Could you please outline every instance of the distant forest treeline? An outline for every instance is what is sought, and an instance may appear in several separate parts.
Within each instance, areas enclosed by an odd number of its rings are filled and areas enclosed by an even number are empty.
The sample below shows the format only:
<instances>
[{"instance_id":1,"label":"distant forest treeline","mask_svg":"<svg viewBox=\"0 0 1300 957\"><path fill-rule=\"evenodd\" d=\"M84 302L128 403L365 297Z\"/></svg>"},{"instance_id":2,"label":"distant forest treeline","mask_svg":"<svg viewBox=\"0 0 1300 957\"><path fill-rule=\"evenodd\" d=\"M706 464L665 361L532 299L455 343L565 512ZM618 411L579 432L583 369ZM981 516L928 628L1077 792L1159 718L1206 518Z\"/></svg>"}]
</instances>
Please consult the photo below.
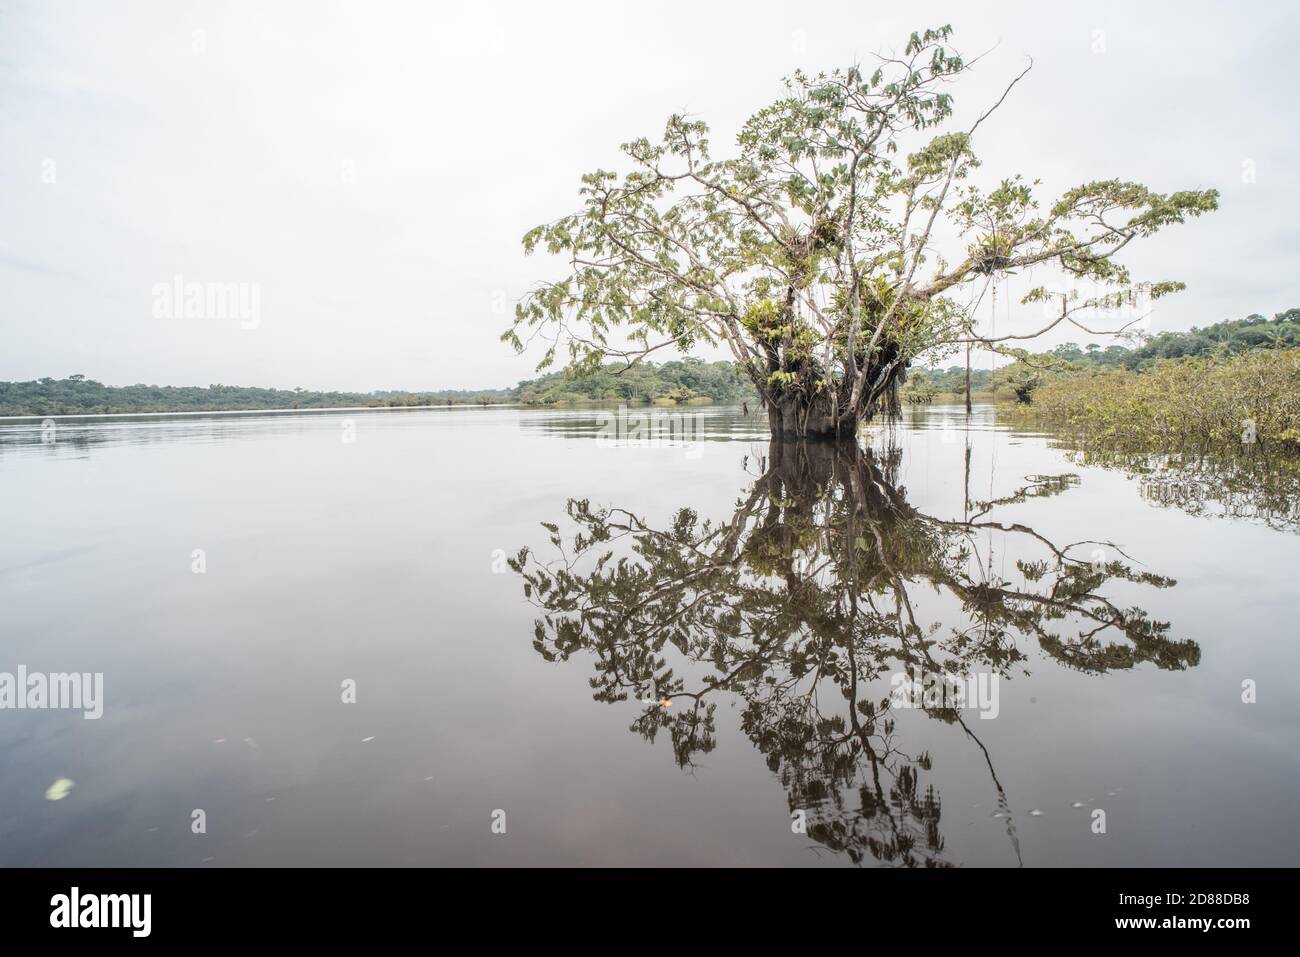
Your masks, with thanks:
<instances>
[{"instance_id":1,"label":"distant forest treeline","mask_svg":"<svg viewBox=\"0 0 1300 957\"><path fill-rule=\"evenodd\" d=\"M421 404L447 400L424 395L418 404L410 394L365 394L345 392L272 389L216 384L205 387L182 387L139 384L121 387L108 386L80 375L63 379L46 378L22 382L0 382L0 415L50 415L302 409Z\"/></svg>"},{"instance_id":2,"label":"distant forest treeline","mask_svg":"<svg viewBox=\"0 0 1300 957\"><path fill-rule=\"evenodd\" d=\"M1149 368L1161 359L1233 355L1262 350L1300 347L1300 308L1291 308L1270 318L1255 314L1236 320L1228 320L1183 332L1165 332L1141 339L1133 346L1066 343L1039 355L1062 360L1081 370L1125 369L1138 370ZM909 373L908 390L930 390L937 394L963 392L965 387L965 367L955 365L944 369L915 368ZM972 391L981 391L1002 386L1008 370L1004 367L995 372L985 369L971 369Z\"/></svg>"},{"instance_id":3,"label":"distant forest treeline","mask_svg":"<svg viewBox=\"0 0 1300 957\"><path fill-rule=\"evenodd\" d=\"M523 382L514 390L517 401L532 404L548 404L570 402L604 402L615 401L648 402L663 400L687 401L693 399L710 399L714 401L737 401L755 398L756 392L746 376L730 361L707 362L696 357L659 363L641 363L628 367L622 364L611 364L594 373L575 378L559 372Z\"/></svg>"},{"instance_id":4,"label":"distant forest treeline","mask_svg":"<svg viewBox=\"0 0 1300 957\"><path fill-rule=\"evenodd\" d=\"M205 387L138 385L111 387L79 375L19 382L0 382L0 415L47 415L405 406L440 404L490 404L508 402L542 405L586 402L753 401L757 393L735 363L688 358L661 363L613 364L578 378L559 371L500 390L380 391L368 393L274 389L215 384ZM1300 347L1300 307L1268 317L1253 315L1183 332L1167 332L1144 338L1133 346L1066 343L1044 354L1080 370L1145 369L1162 359L1242 354L1262 350ZM913 368L905 390L913 395L963 392L966 369L958 364L945 369ZM973 391L1015 386L1021 363L996 370L971 369Z\"/></svg>"},{"instance_id":5,"label":"distant forest treeline","mask_svg":"<svg viewBox=\"0 0 1300 957\"><path fill-rule=\"evenodd\" d=\"M387 407L515 402L542 404L589 401L627 401L631 402L708 400L725 401L751 396L751 388L731 363L689 359L658 364L642 363L629 368L615 364L582 378L567 378L563 372L525 381L508 390L446 390L422 392L380 391L365 393L248 387L216 384L205 387L138 385L112 387L76 374L65 379L46 378L21 382L0 382L0 416L307 409L350 407Z\"/></svg>"}]
</instances>

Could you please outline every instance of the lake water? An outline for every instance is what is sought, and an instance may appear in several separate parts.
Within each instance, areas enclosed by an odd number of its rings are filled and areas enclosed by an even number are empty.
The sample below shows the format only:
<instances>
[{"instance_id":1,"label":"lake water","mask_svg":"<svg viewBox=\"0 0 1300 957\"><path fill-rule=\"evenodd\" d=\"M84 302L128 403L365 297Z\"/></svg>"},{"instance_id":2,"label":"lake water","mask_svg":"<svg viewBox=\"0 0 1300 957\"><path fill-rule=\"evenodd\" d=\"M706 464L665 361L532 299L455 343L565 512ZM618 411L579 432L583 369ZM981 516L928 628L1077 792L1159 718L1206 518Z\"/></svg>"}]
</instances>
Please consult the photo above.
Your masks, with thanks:
<instances>
[{"instance_id":1,"label":"lake water","mask_svg":"<svg viewBox=\"0 0 1300 957\"><path fill-rule=\"evenodd\" d=\"M1193 461L1174 471L1082 457L1045 436L998 423L993 409L934 406L865 436L862 456L769 446L764 420L731 407L694 407L640 428L596 410L449 409L250 415L0 422L0 673L103 673L102 718L54 709L0 710L0 863L7 865L1161 865L1300 864L1294 809L1300 777L1300 683L1297 497L1285 483L1259 492L1235 465ZM927 680L943 673L963 681L964 699Z\"/></svg>"}]
</instances>

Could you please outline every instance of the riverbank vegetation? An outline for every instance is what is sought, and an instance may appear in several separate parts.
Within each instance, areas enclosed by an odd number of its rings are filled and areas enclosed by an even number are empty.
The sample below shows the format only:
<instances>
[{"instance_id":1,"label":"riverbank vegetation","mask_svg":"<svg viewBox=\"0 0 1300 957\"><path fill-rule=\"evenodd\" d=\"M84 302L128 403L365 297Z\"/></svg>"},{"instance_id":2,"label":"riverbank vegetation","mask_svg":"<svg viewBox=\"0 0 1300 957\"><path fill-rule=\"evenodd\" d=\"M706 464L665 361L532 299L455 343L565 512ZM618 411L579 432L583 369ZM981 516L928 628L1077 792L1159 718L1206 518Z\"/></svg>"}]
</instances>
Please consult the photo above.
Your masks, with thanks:
<instances>
[{"instance_id":1,"label":"riverbank vegetation","mask_svg":"<svg viewBox=\"0 0 1300 957\"><path fill-rule=\"evenodd\" d=\"M1161 360L1194 357L1208 358L1300 347L1300 306L1276 314L1271 318L1258 314L1183 331L1169 331L1154 335L1135 335L1127 338L1127 344L1065 343L1042 353L1018 352L1019 360L996 369L974 368L970 369L971 393L990 401L1016 398L1026 403L1039 384L1103 370L1149 370ZM948 399L964 396L966 367L954 364L945 369L918 366L910 370L902 394L904 399L914 403Z\"/></svg>"},{"instance_id":2,"label":"riverbank vegetation","mask_svg":"<svg viewBox=\"0 0 1300 957\"><path fill-rule=\"evenodd\" d=\"M997 399L1017 402L1016 414L1112 449L1145 450L1245 446L1292 452L1300 449L1300 309L1293 308L1267 318L1259 314L1184 331L1137 337L1128 346L1064 344L1040 355L1018 351L1016 361L984 375L982 381ZM924 370L908 387L924 398L926 389L952 380Z\"/></svg>"},{"instance_id":3,"label":"riverbank vegetation","mask_svg":"<svg viewBox=\"0 0 1300 957\"><path fill-rule=\"evenodd\" d=\"M1300 347L1158 360L1148 367L1136 370L1117 368L1090 371L1073 369L1049 374L1034 390L1023 413L1058 428L1129 449L1240 445L1300 450Z\"/></svg>"}]
</instances>

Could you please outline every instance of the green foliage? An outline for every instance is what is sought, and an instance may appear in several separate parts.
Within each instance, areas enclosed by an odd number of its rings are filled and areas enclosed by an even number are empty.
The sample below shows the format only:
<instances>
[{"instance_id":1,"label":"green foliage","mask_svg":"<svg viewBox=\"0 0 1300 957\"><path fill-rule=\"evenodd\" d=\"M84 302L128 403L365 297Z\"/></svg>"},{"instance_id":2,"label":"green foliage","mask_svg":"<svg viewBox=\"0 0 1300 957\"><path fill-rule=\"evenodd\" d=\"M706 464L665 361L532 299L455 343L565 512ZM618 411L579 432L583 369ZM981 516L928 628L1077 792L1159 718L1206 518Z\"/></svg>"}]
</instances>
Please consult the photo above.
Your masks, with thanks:
<instances>
[{"instance_id":1,"label":"green foliage","mask_svg":"<svg viewBox=\"0 0 1300 957\"><path fill-rule=\"evenodd\" d=\"M1008 351L1030 364L1060 371L1086 371L1098 369L1140 369L1152 367L1159 359L1190 357L1224 356L1254 351L1300 347L1300 308L1292 308L1276 314L1270 319L1258 314L1235 320L1226 320L1201 328L1194 327L1186 332L1166 332L1138 337L1132 346L1113 344L1103 347L1094 341L1083 345L1073 342L1064 343L1046 353L1034 354L1021 351Z\"/></svg>"},{"instance_id":2,"label":"green foliage","mask_svg":"<svg viewBox=\"0 0 1300 957\"><path fill-rule=\"evenodd\" d=\"M1151 364L1156 359L1243 352L1300 346L1300 308L1292 308L1274 315L1272 320L1256 313L1241 319L1224 321L1199 329L1194 327L1188 333L1165 332L1146 339L1141 345L1122 356L1124 367L1136 368Z\"/></svg>"},{"instance_id":3,"label":"green foliage","mask_svg":"<svg viewBox=\"0 0 1300 957\"><path fill-rule=\"evenodd\" d=\"M1045 352L1035 353L1023 349L997 348L997 353L1016 360L995 370L974 368L970 371L973 392L1010 393L1027 403L1039 385L1059 379L1107 370L1148 370L1165 358L1228 356L1251 352L1300 347L1300 307L1275 314L1271 320L1257 314L1237 320L1228 320L1185 332L1165 332L1155 336L1131 336L1129 345L1066 342ZM965 367L954 365L943 369L920 367L910 370L903 392L904 399L923 401L950 394L961 394L965 388Z\"/></svg>"},{"instance_id":4,"label":"green foliage","mask_svg":"<svg viewBox=\"0 0 1300 957\"><path fill-rule=\"evenodd\" d=\"M1064 429L1105 441L1116 447L1142 450L1167 448L1254 445L1264 448L1300 448L1300 349L1266 350L1160 360L1138 371L1111 368L1050 378L1033 395L1032 414Z\"/></svg>"}]
</instances>

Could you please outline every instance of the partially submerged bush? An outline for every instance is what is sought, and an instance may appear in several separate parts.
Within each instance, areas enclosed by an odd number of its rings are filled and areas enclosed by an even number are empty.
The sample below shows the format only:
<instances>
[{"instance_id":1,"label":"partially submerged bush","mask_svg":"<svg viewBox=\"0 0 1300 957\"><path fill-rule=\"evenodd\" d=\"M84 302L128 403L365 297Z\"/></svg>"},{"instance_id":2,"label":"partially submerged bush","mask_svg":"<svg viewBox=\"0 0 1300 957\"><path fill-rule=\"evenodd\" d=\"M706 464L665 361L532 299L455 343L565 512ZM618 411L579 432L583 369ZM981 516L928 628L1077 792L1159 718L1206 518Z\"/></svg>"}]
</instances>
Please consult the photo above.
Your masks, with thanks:
<instances>
[{"instance_id":1,"label":"partially submerged bush","mask_svg":"<svg viewBox=\"0 0 1300 957\"><path fill-rule=\"evenodd\" d=\"M1144 371L1111 370L1089 375L1049 378L1033 391L1034 416L1057 425L1123 446L1137 448L1219 444L1257 444L1264 447L1300 449L1300 348L1232 355L1165 360Z\"/></svg>"}]
</instances>

